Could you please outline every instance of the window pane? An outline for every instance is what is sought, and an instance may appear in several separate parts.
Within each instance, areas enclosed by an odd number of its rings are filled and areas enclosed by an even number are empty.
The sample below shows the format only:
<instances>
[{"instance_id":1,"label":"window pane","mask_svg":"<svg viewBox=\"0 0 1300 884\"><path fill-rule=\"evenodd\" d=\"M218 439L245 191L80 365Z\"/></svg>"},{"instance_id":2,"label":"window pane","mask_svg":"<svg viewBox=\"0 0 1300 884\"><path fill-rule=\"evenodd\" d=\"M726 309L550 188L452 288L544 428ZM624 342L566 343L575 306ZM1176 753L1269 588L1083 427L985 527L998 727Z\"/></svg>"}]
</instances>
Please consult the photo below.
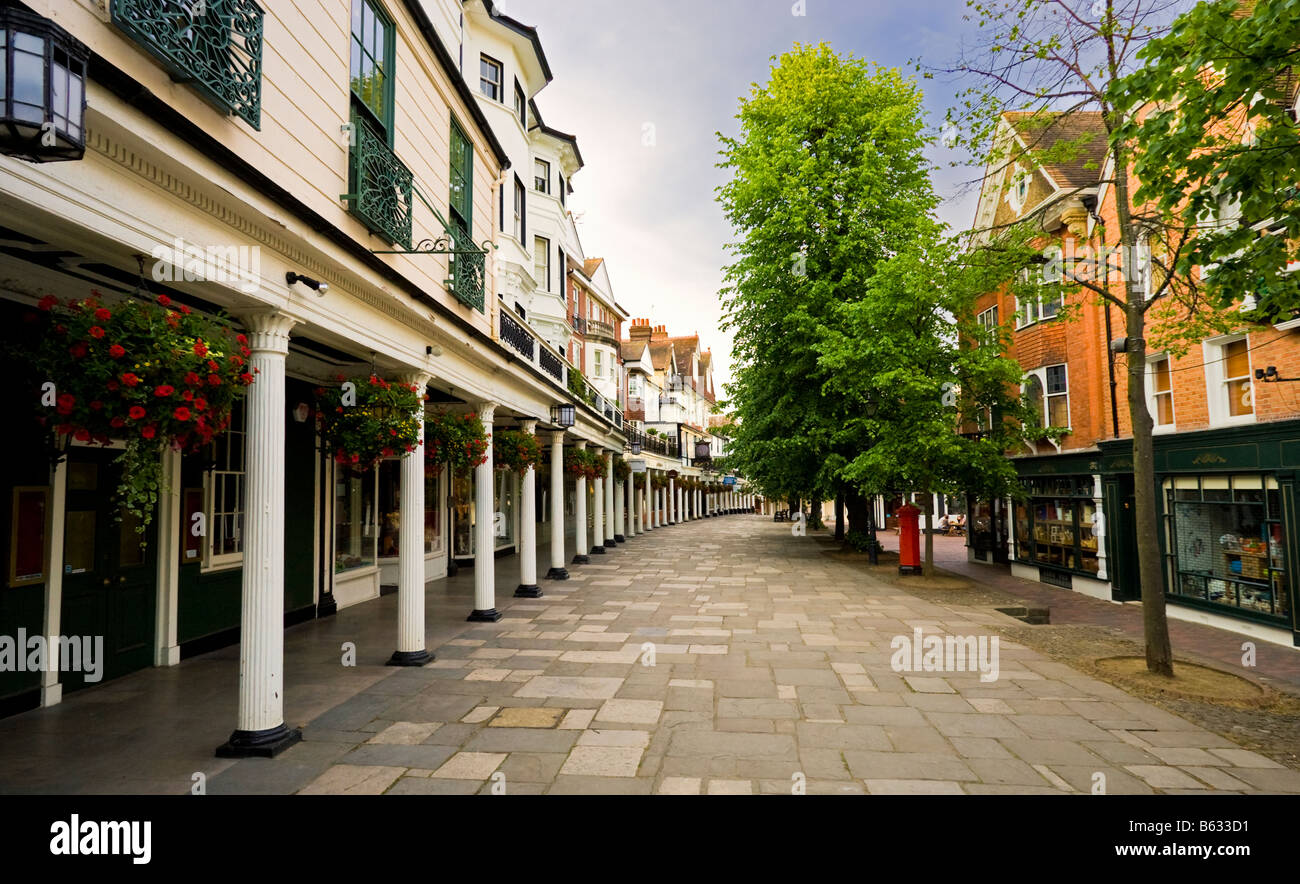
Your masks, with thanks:
<instances>
[{"instance_id":1,"label":"window pane","mask_svg":"<svg viewBox=\"0 0 1300 884\"><path fill-rule=\"evenodd\" d=\"M1152 377L1153 389L1157 392L1165 392L1171 390L1171 379L1170 362L1168 358L1163 358L1152 363Z\"/></svg>"},{"instance_id":2,"label":"window pane","mask_svg":"<svg viewBox=\"0 0 1300 884\"><path fill-rule=\"evenodd\" d=\"M1172 425L1174 421L1172 397L1172 393L1164 393L1156 395L1156 413L1155 417L1157 425L1162 426Z\"/></svg>"},{"instance_id":3,"label":"window pane","mask_svg":"<svg viewBox=\"0 0 1300 884\"><path fill-rule=\"evenodd\" d=\"M1223 347L1223 351L1226 379L1249 377L1249 361L1247 340L1243 339L1229 343Z\"/></svg>"},{"instance_id":4,"label":"window pane","mask_svg":"<svg viewBox=\"0 0 1300 884\"><path fill-rule=\"evenodd\" d=\"M64 559L65 573L82 573L95 570L96 528L96 510L69 510L65 517L65 536Z\"/></svg>"},{"instance_id":5,"label":"window pane","mask_svg":"<svg viewBox=\"0 0 1300 884\"><path fill-rule=\"evenodd\" d=\"M1068 397L1064 395L1057 395L1048 398L1049 412L1049 422L1050 426L1065 427L1070 426L1068 407Z\"/></svg>"},{"instance_id":6,"label":"window pane","mask_svg":"<svg viewBox=\"0 0 1300 884\"><path fill-rule=\"evenodd\" d=\"M374 486L374 471L369 471L363 476L353 475L339 468L335 488L335 572L372 565L374 558L375 541Z\"/></svg>"},{"instance_id":7,"label":"window pane","mask_svg":"<svg viewBox=\"0 0 1300 884\"><path fill-rule=\"evenodd\" d=\"M1228 400L1228 412L1230 416L1248 415L1253 414L1253 389L1251 380L1239 380L1227 383L1226 387Z\"/></svg>"}]
</instances>

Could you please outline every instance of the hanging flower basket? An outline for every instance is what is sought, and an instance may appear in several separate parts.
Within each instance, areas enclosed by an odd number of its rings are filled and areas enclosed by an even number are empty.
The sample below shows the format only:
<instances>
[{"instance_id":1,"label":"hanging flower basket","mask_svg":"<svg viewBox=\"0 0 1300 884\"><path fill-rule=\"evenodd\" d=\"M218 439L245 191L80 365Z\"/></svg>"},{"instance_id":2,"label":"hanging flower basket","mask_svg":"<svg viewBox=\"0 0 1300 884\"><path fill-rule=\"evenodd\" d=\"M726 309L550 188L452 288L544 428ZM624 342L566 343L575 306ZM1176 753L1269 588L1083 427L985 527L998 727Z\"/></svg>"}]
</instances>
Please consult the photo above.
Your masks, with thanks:
<instances>
[{"instance_id":1,"label":"hanging flower basket","mask_svg":"<svg viewBox=\"0 0 1300 884\"><path fill-rule=\"evenodd\" d=\"M617 481L626 482L631 476L631 467L622 455L614 455L614 475Z\"/></svg>"},{"instance_id":2,"label":"hanging flower basket","mask_svg":"<svg viewBox=\"0 0 1300 884\"><path fill-rule=\"evenodd\" d=\"M566 451L564 461L566 473L572 477L576 478L580 477L589 480L593 480L601 475L602 459L596 452L584 449L570 449Z\"/></svg>"},{"instance_id":3,"label":"hanging flower basket","mask_svg":"<svg viewBox=\"0 0 1300 884\"><path fill-rule=\"evenodd\" d=\"M540 441L535 434L514 430L505 430L493 433L494 468L502 470L510 470L521 476L525 475L530 468L535 468L541 460L542 448Z\"/></svg>"},{"instance_id":4,"label":"hanging flower basket","mask_svg":"<svg viewBox=\"0 0 1300 884\"><path fill-rule=\"evenodd\" d=\"M337 374L333 386L317 387L317 425L324 449L331 453L337 463L357 472L366 472L384 458L414 451L420 441L421 419L424 397L415 385L391 382L375 375L349 379Z\"/></svg>"},{"instance_id":5,"label":"hanging flower basket","mask_svg":"<svg viewBox=\"0 0 1300 884\"><path fill-rule=\"evenodd\" d=\"M115 495L119 506L137 519L137 531L143 536L164 486L160 456L169 447L189 454L200 450L228 427L234 405L245 396L256 372L245 365L250 353L245 336L234 332L226 319L202 316L160 294L154 303L135 298L109 304L94 290L88 298L63 302L49 295L39 301L39 311L28 313L16 362L27 366L38 422L47 430L50 448L58 457L67 438L107 445L113 440L125 441L125 448L115 462L122 466L122 478Z\"/></svg>"},{"instance_id":6,"label":"hanging flower basket","mask_svg":"<svg viewBox=\"0 0 1300 884\"><path fill-rule=\"evenodd\" d=\"M426 450L426 461L436 467L444 463L450 463L454 474L466 474L474 468L486 462L488 453L488 438L486 429L478 415L473 413L455 414L440 411L428 417L425 426Z\"/></svg>"}]
</instances>

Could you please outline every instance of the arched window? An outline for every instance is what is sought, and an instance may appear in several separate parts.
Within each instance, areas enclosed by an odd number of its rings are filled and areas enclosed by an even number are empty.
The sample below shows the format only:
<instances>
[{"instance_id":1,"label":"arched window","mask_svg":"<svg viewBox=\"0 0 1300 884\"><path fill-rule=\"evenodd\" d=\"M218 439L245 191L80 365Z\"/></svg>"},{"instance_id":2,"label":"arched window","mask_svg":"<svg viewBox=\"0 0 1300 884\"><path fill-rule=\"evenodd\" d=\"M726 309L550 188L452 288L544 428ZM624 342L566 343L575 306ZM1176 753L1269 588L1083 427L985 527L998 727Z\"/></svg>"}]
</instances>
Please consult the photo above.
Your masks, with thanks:
<instances>
[{"instance_id":1,"label":"arched window","mask_svg":"<svg viewBox=\"0 0 1300 884\"><path fill-rule=\"evenodd\" d=\"M1045 426L1044 403L1044 390L1040 378L1036 375L1029 375L1026 380L1024 388L1024 395L1026 403L1032 410L1041 426Z\"/></svg>"}]
</instances>

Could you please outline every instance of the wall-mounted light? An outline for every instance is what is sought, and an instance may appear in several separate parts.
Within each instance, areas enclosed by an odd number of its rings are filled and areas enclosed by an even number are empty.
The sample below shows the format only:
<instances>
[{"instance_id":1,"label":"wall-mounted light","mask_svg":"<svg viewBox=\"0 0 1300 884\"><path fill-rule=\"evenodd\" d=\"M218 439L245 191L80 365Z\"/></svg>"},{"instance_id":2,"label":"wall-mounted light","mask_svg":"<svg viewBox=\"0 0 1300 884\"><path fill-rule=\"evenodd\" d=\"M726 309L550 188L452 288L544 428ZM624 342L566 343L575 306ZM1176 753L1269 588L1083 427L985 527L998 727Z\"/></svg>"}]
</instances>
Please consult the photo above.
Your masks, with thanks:
<instances>
[{"instance_id":1,"label":"wall-mounted light","mask_svg":"<svg viewBox=\"0 0 1300 884\"><path fill-rule=\"evenodd\" d=\"M300 283L315 291L320 296L324 296L329 290L329 284L294 272L286 272L286 282L290 287L296 283Z\"/></svg>"},{"instance_id":2,"label":"wall-mounted light","mask_svg":"<svg viewBox=\"0 0 1300 884\"><path fill-rule=\"evenodd\" d=\"M426 348L426 355L434 357L442 357L443 351L441 347L437 345L428 345Z\"/></svg>"},{"instance_id":3,"label":"wall-mounted light","mask_svg":"<svg viewBox=\"0 0 1300 884\"><path fill-rule=\"evenodd\" d=\"M562 427L572 427L575 423L575 407L571 404L560 404L551 406L551 420L552 424Z\"/></svg>"},{"instance_id":4,"label":"wall-mounted light","mask_svg":"<svg viewBox=\"0 0 1300 884\"><path fill-rule=\"evenodd\" d=\"M292 413L294 418L297 423L305 423L310 415L310 408L309 404L305 402L301 402L296 407Z\"/></svg>"}]
</instances>

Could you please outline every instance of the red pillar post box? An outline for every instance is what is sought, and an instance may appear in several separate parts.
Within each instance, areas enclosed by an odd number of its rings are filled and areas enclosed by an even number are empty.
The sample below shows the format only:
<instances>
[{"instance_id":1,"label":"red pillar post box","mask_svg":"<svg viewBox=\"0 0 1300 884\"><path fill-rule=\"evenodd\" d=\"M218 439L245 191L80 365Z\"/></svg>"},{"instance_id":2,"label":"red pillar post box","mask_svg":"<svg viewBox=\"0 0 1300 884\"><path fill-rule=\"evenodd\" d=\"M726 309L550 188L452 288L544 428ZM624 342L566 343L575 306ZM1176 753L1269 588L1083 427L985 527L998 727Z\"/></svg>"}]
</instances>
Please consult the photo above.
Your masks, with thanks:
<instances>
[{"instance_id":1,"label":"red pillar post box","mask_svg":"<svg viewBox=\"0 0 1300 884\"><path fill-rule=\"evenodd\" d=\"M899 574L921 574L919 518L921 514L920 509L908 503L895 510L899 528Z\"/></svg>"}]
</instances>

